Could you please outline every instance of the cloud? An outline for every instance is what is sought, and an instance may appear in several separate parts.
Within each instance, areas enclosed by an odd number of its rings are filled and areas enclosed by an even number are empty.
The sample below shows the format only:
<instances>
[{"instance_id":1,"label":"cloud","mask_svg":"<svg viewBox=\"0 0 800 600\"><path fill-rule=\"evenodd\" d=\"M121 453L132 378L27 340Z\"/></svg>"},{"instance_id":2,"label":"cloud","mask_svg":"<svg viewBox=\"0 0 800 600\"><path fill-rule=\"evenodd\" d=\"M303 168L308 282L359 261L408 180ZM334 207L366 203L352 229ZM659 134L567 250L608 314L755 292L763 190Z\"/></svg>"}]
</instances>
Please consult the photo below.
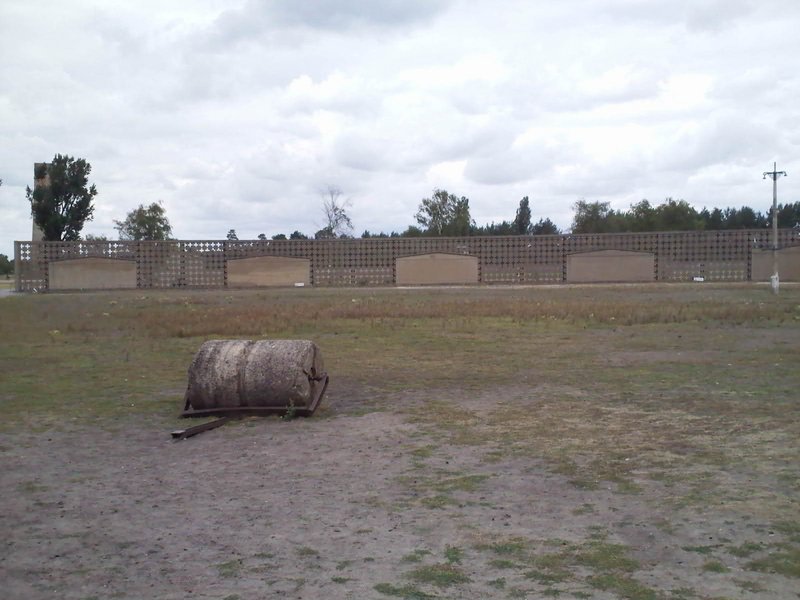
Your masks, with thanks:
<instances>
[{"instance_id":1,"label":"cloud","mask_svg":"<svg viewBox=\"0 0 800 600\"><path fill-rule=\"evenodd\" d=\"M49 6L50 19L41 19L41 4L0 2L0 70L0 217L0 252L11 253L11 240L30 236L29 210L23 189L32 183L33 163L63 152L90 160L98 190L96 217L86 231L114 236L113 222L141 203L163 200L178 237L220 237L233 227L243 236L319 229L320 187L336 184L353 203L351 215L357 230L399 230L411 223L419 201L438 186L468 197L475 219L512 219L520 197L531 196L535 218L548 217L567 227L576 198L608 200L621 209L642 198L682 197L691 202L723 204L770 197L759 176L775 160L791 174L800 166L800 75L800 3L789 0L677 0L671 4L639 0L576 0L545 4L516 0L500 3L477 0L357 2L352 0L304 2L246 0L223 5L215 0L142 1L104 8L89 0L76 0L68 6ZM792 176L783 183L787 198L797 194Z\"/></svg>"},{"instance_id":2,"label":"cloud","mask_svg":"<svg viewBox=\"0 0 800 600\"><path fill-rule=\"evenodd\" d=\"M292 0L249 0L243 7L226 11L219 16L209 33L210 39L218 43L236 44L255 39L274 41L292 31L299 32L304 35L318 31L325 33L344 33L356 30L388 31L405 28L423 22L429 21L444 10L449 2L445 0L385 0L378 2L367 0L310 0L299 2Z\"/></svg>"}]
</instances>

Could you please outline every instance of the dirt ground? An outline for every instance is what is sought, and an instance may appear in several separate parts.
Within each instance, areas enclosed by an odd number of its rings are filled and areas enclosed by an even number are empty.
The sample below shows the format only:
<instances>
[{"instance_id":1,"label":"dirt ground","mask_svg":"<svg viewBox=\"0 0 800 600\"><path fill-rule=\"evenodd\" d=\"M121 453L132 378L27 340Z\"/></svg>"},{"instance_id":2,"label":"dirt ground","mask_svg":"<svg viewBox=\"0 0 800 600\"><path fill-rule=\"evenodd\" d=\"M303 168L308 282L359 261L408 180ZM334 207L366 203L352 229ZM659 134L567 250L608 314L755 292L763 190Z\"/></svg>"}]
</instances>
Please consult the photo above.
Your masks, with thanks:
<instances>
[{"instance_id":1,"label":"dirt ground","mask_svg":"<svg viewBox=\"0 0 800 600\"><path fill-rule=\"evenodd\" d=\"M642 494L620 494L609 485L583 490L535 459L511 457L487 461L485 446L451 445L438 439L431 454L431 433L402 410L361 410L368 391L334 381L326 400L329 409L319 418L285 421L275 418L244 420L181 442L172 442L168 432L149 422L121 423L111 432L82 427L79 419L66 430L5 435L2 439L3 539L1 566L4 599L175 598L417 598L560 597L595 598L798 598L798 579L743 569L747 558L726 554L718 570L702 567L717 548L772 544L780 535L770 524L734 511L668 505L659 486L647 486ZM475 397L436 389L435 394L471 410L489 410L498 395L519 402L519 409L534 411L548 389L518 386ZM607 565L589 559L593 542L607 552L628 547L636 569L625 569L608 591L591 578ZM535 556L565 556L571 552L574 559L569 576L535 568ZM419 503L428 492L414 484L432 476L450 493L444 503ZM402 408L423 407L429 393L396 397ZM457 581L425 579L424 565L438 566L440 574L456 573Z\"/></svg>"},{"instance_id":2,"label":"dirt ground","mask_svg":"<svg viewBox=\"0 0 800 600\"><path fill-rule=\"evenodd\" d=\"M647 600L800 599L800 289L791 288L776 301L756 286L493 290L469 291L364 291L193 292L20 296L0 299L7 318L0 322L0 392L0 595L3 600L180 599L250 600L273 597L302 599L553 598ZM323 350L332 382L320 409L311 419L248 418L179 442L173 439L189 362L201 342L211 336L258 337L265 331L280 337L313 337Z\"/></svg>"}]
</instances>

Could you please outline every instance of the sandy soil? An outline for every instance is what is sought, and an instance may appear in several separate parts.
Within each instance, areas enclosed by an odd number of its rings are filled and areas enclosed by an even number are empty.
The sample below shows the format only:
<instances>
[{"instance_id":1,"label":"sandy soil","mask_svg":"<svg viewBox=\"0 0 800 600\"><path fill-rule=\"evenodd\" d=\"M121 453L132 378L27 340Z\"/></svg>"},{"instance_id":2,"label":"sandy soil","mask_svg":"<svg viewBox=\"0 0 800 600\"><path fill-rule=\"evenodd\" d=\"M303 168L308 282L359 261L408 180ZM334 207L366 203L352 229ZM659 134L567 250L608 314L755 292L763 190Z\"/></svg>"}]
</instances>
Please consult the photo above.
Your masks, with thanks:
<instances>
[{"instance_id":1,"label":"sandy soil","mask_svg":"<svg viewBox=\"0 0 800 600\"><path fill-rule=\"evenodd\" d=\"M534 459L506 458L487 463L485 447L446 445L390 406L373 413L360 406L369 394L338 382L330 387L327 415L287 422L274 418L246 420L175 443L161 422L144 420L98 429L78 422L57 431L6 433L0 439L2 505L0 565L1 596L9 600L116 598L204 599L307 598L388 598L375 585L400 597L482 598L493 597L542 597L545 592L567 598L618 598L586 583L590 569L577 567L571 580L550 588L525 576L525 570L502 567L486 544L516 537L539 541L541 550L588 540L593 531L607 530L609 543L628 545L640 566L632 577L667 598L797 598L797 579L743 570L737 557L725 554L726 574L705 571L700 567L709 557L682 548L749 543L766 544L777 538L767 523L744 519L741 514L666 506L663 489L651 484L641 494L621 494L610 488L581 489ZM421 565L444 565L448 547L461 551L454 563L470 581L448 587L413 582L407 575ZM479 476L474 489L453 489L448 494L456 501L437 508L420 501L435 494L415 485L417 478L445 479L463 474ZM496 394L461 400L474 406L486 406ZM398 407L420 402L421 397L397 395ZM418 458L434 440L438 449L423 461ZM737 578L757 591L744 592ZM452 390L450 400L461 401Z\"/></svg>"}]
</instances>

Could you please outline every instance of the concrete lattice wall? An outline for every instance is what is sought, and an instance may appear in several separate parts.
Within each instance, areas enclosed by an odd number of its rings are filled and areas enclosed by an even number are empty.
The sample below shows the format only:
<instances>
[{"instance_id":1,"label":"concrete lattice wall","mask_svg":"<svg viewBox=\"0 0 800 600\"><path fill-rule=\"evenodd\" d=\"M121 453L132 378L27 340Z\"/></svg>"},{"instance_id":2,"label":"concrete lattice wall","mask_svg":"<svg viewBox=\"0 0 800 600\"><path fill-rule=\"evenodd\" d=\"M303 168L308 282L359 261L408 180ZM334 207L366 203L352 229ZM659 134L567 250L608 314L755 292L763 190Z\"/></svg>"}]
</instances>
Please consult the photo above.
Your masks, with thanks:
<instances>
[{"instance_id":1,"label":"concrete lattice wall","mask_svg":"<svg viewBox=\"0 0 800 600\"><path fill-rule=\"evenodd\" d=\"M602 250L596 251L576 253L567 255L566 282L587 283L610 282L643 282L654 281L656 277L655 266L655 254L648 252L637 252L622 250Z\"/></svg>"},{"instance_id":2,"label":"concrete lattice wall","mask_svg":"<svg viewBox=\"0 0 800 600\"><path fill-rule=\"evenodd\" d=\"M421 285L442 284L446 285L461 284L479 284L479 260L475 256L438 253L427 254L396 258L396 285Z\"/></svg>"},{"instance_id":3,"label":"concrete lattice wall","mask_svg":"<svg viewBox=\"0 0 800 600\"><path fill-rule=\"evenodd\" d=\"M241 277L250 278L248 285L288 284L300 273L287 266L287 279L281 280L276 270L266 261L247 276L237 260L264 257L282 257L309 261L308 284L316 286L390 286L403 281L403 257L440 254L469 257L477 265L478 281L485 284L559 283L568 281L570 256L582 253L605 251L623 251L618 256L623 261L633 253L652 255L654 281L689 281L694 277L702 277L707 281L745 281L766 279L760 270L761 252L771 247L770 231L766 230L740 230L735 231L443 238L393 238L333 240L199 241L135 242L131 241L49 242L15 242L16 290L21 291L46 290L71 284L53 280L52 267L62 260L99 258L134 261L136 269L136 286L140 288L161 288L184 287L215 288L241 284ZM779 246L786 249L781 255L786 265L785 281L797 276L795 247L800 246L800 231L789 229L779 231ZM604 268L616 273L612 255L605 254ZM447 261L440 261L443 271L438 280L448 280ZM589 276L583 281L601 281L609 279Z\"/></svg>"},{"instance_id":4,"label":"concrete lattice wall","mask_svg":"<svg viewBox=\"0 0 800 600\"><path fill-rule=\"evenodd\" d=\"M779 278L784 281L800 281L800 245L778 250ZM771 250L754 250L752 258L752 276L753 280L764 281L768 280L773 273L773 259Z\"/></svg>"},{"instance_id":5,"label":"concrete lattice wall","mask_svg":"<svg viewBox=\"0 0 800 600\"><path fill-rule=\"evenodd\" d=\"M51 262L49 266L49 289L54 290L85 289L114 289L137 288L136 267L136 262L132 260L90 257L70 259Z\"/></svg>"}]
</instances>

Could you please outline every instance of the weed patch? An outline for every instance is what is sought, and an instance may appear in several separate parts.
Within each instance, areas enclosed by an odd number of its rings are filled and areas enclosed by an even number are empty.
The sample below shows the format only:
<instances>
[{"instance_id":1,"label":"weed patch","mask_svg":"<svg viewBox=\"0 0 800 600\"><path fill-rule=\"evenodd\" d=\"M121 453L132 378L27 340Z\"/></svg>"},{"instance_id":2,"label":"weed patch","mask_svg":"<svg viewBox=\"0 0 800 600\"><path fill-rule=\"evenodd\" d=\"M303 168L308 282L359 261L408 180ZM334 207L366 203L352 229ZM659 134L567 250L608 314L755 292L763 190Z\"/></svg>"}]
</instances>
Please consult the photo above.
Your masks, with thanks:
<instances>
[{"instance_id":1,"label":"weed patch","mask_svg":"<svg viewBox=\"0 0 800 600\"><path fill-rule=\"evenodd\" d=\"M800 548L796 547L789 547L782 550L775 551L771 551L768 556L748 562L745 567L749 570L766 573L776 573L787 577L800 578Z\"/></svg>"},{"instance_id":2,"label":"weed patch","mask_svg":"<svg viewBox=\"0 0 800 600\"><path fill-rule=\"evenodd\" d=\"M405 600L426 600L435 598L435 596L426 593L413 586L408 585L402 586L397 586L387 583L379 583L374 586L374 588L377 592L389 596L401 598Z\"/></svg>"},{"instance_id":3,"label":"weed patch","mask_svg":"<svg viewBox=\"0 0 800 600\"><path fill-rule=\"evenodd\" d=\"M658 595L656 591L635 580L626 575L608 574L589 576L588 583L596 589L613 593L625 600L658 600Z\"/></svg>"},{"instance_id":4,"label":"weed patch","mask_svg":"<svg viewBox=\"0 0 800 600\"><path fill-rule=\"evenodd\" d=\"M440 587L446 587L469 582L470 578L457 567L451 564L434 564L420 567L410 572L408 576L416 581L433 585Z\"/></svg>"}]
</instances>

